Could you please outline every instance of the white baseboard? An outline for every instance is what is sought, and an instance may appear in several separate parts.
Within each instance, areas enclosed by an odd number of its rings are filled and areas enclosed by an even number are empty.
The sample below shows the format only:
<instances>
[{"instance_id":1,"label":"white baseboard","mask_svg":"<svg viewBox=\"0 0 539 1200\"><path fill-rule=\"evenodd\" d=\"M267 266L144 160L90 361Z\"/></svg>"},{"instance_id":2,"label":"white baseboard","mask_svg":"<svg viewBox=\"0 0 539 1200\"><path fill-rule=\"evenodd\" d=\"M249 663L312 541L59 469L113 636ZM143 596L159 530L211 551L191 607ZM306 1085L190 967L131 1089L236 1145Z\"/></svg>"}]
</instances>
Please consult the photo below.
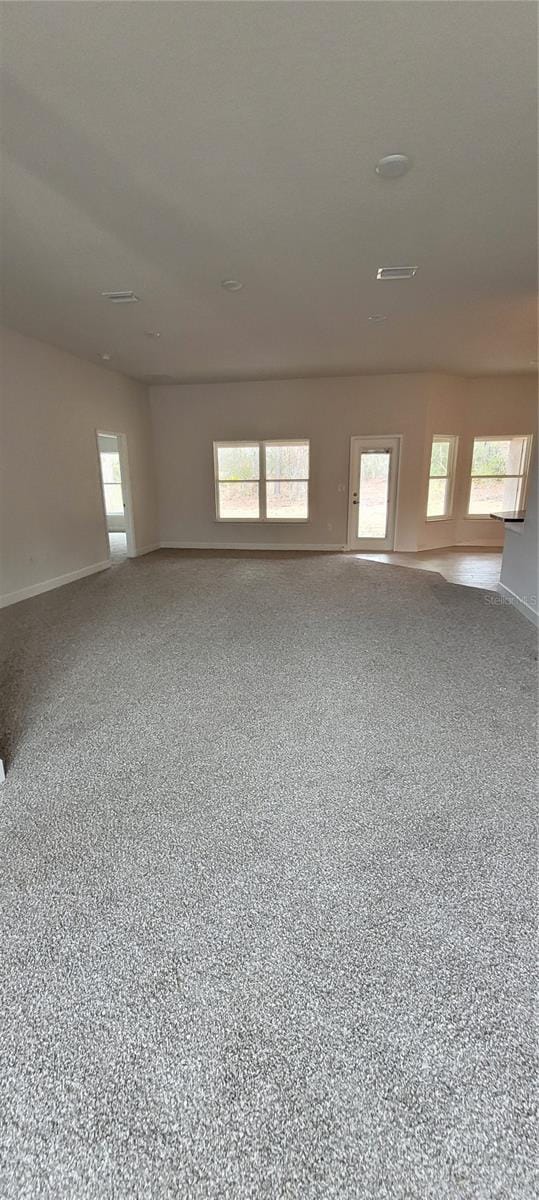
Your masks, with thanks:
<instances>
[{"instance_id":1,"label":"white baseboard","mask_svg":"<svg viewBox=\"0 0 539 1200\"><path fill-rule=\"evenodd\" d=\"M495 542L485 539L475 539L472 541L462 541L438 542L435 544L420 544L416 547L418 552L431 552L435 553L438 550L446 549L489 548L495 551L503 551L503 542Z\"/></svg>"},{"instance_id":2,"label":"white baseboard","mask_svg":"<svg viewBox=\"0 0 539 1200\"><path fill-rule=\"evenodd\" d=\"M503 548L503 541L494 541L490 539L474 539L469 541L458 541L453 543L453 546L457 547L485 547L501 551Z\"/></svg>"},{"instance_id":3,"label":"white baseboard","mask_svg":"<svg viewBox=\"0 0 539 1200\"><path fill-rule=\"evenodd\" d=\"M159 542L157 542L140 548L137 548L135 553L132 557L139 557L149 553L160 549L162 544Z\"/></svg>"},{"instance_id":4,"label":"white baseboard","mask_svg":"<svg viewBox=\"0 0 539 1200\"><path fill-rule=\"evenodd\" d=\"M509 602L529 620L536 625L539 625L539 612L524 600L516 595L513 591L500 582L497 589L506 597Z\"/></svg>"},{"instance_id":5,"label":"white baseboard","mask_svg":"<svg viewBox=\"0 0 539 1200\"><path fill-rule=\"evenodd\" d=\"M257 550L280 551L323 551L342 552L347 548L341 544L271 543L209 543L185 541L163 541L160 547L164 549L191 549L214 550Z\"/></svg>"},{"instance_id":6,"label":"white baseboard","mask_svg":"<svg viewBox=\"0 0 539 1200\"><path fill-rule=\"evenodd\" d=\"M103 561L51 579L43 581L22 589L5 594L0 597L0 608L6 607L37 595L62 586L107 569L111 566L111 559Z\"/></svg>"}]
</instances>

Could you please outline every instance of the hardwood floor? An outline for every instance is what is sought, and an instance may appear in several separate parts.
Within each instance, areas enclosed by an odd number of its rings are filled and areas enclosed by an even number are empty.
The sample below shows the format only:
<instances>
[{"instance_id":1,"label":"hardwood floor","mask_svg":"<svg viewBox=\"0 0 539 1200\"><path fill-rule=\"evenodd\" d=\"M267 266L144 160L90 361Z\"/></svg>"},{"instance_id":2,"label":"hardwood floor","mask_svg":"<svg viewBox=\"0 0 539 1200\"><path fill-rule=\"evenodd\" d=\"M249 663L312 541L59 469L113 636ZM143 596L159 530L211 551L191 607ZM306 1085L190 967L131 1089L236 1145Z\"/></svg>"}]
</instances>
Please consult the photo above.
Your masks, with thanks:
<instances>
[{"instance_id":1,"label":"hardwood floor","mask_svg":"<svg viewBox=\"0 0 539 1200\"><path fill-rule=\"evenodd\" d=\"M364 552L358 553L358 557L365 558L394 565L439 572L446 579L452 583L495 591L499 582L502 554L502 548L474 547L452 547L418 552L391 552L386 553Z\"/></svg>"}]
</instances>

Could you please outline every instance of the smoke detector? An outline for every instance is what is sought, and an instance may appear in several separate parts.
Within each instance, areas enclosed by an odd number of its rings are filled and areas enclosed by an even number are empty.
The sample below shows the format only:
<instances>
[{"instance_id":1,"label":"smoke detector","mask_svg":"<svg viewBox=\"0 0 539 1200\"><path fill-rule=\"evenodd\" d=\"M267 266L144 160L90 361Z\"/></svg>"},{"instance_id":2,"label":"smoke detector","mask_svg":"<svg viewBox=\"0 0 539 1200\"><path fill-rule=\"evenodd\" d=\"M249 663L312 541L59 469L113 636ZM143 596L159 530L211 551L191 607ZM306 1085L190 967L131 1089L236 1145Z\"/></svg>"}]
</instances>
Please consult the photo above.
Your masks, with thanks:
<instances>
[{"instance_id":1,"label":"smoke detector","mask_svg":"<svg viewBox=\"0 0 539 1200\"><path fill-rule=\"evenodd\" d=\"M397 153L387 155L381 158L376 165L375 170L376 174L382 177L391 179L400 177L406 173L411 168L411 162L407 155Z\"/></svg>"}]
</instances>

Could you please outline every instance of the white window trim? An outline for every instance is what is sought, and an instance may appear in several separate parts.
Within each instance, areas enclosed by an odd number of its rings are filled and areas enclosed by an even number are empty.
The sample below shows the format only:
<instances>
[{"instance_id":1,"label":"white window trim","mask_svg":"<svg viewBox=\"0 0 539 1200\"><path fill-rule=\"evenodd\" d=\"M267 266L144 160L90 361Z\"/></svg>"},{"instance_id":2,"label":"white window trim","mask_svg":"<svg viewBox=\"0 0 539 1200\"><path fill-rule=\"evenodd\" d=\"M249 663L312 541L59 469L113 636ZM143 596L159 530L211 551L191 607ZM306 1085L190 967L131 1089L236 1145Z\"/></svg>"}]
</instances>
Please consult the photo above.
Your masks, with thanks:
<instances>
[{"instance_id":1,"label":"white window trim","mask_svg":"<svg viewBox=\"0 0 539 1200\"><path fill-rule=\"evenodd\" d=\"M459 437L454 434L433 434L431 443L427 484L427 493L425 509L427 523L449 521L454 519L453 509L454 503L456 467ZM447 511L442 515L433 515L429 516L427 512L430 480L434 478L449 480L449 488L447 494ZM432 447L435 442L449 442L450 446L448 457L448 472L446 476L431 476L430 471L432 456Z\"/></svg>"},{"instance_id":2,"label":"white window trim","mask_svg":"<svg viewBox=\"0 0 539 1200\"><path fill-rule=\"evenodd\" d=\"M255 439L219 440L213 442L215 510L214 521L218 523L237 524L245 525L267 523L272 525L277 524L291 525L308 523L311 519L310 508L310 481L311 461L310 438L282 438L261 440ZM307 445L309 454L309 475L306 480L296 480L291 482L307 482L307 516L302 518L268 517L266 511L266 446L292 446L294 445ZM243 447L252 447L257 446L259 450L259 478L250 482L258 482L259 506L259 516L255 518L221 517L219 510L218 449L222 447ZM284 478L281 482L290 482Z\"/></svg>"},{"instance_id":3,"label":"white window trim","mask_svg":"<svg viewBox=\"0 0 539 1200\"><path fill-rule=\"evenodd\" d=\"M522 509L526 506L529 481L529 470L533 440L533 434L525 433L514 433L510 434L474 434L472 438L471 455L469 466L465 520L475 521L482 520L490 520L490 514L469 512L472 484L473 480L478 478L485 479L493 479L502 478L507 479L514 478L522 480L522 493L520 497L520 508ZM526 439L527 444L522 474L510 475L472 475L474 445L476 441L509 441L517 439Z\"/></svg>"}]
</instances>

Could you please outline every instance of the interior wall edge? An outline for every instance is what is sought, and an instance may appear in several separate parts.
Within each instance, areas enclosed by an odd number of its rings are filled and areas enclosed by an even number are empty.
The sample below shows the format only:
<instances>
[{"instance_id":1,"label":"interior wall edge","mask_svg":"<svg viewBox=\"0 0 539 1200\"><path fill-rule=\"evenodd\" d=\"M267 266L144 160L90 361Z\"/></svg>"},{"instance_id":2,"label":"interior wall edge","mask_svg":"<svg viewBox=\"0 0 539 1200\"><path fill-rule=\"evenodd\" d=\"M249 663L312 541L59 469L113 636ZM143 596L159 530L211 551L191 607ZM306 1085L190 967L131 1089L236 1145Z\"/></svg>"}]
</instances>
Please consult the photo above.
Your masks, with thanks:
<instances>
[{"instance_id":1,"label":"interior wall edge","mask_svg":"<svg viewBox=\"0 0 539 1200\"><path fill-rule=\"evenodd\" d=\"M157 499L148 389L145 385L4 326L0 329L1 345L0 529L1 593L10 596L88 568L108 559L109 551L97 438L102 431L126 436L134 548L158 545Z\"/></svg>"},{"instance_id":2,"label":"interior wall edge","mask_svg":"<svg viewBox=\"0 0 539 1200\"><path fill-rule=\"evenodd\" d=\"M498 590L508 601L515 608L524 616L534 624L539 626L539 610L531 605L524 599L520 597L504 584L501 581L498 585Z\"/></svg>"}]
</instances>

